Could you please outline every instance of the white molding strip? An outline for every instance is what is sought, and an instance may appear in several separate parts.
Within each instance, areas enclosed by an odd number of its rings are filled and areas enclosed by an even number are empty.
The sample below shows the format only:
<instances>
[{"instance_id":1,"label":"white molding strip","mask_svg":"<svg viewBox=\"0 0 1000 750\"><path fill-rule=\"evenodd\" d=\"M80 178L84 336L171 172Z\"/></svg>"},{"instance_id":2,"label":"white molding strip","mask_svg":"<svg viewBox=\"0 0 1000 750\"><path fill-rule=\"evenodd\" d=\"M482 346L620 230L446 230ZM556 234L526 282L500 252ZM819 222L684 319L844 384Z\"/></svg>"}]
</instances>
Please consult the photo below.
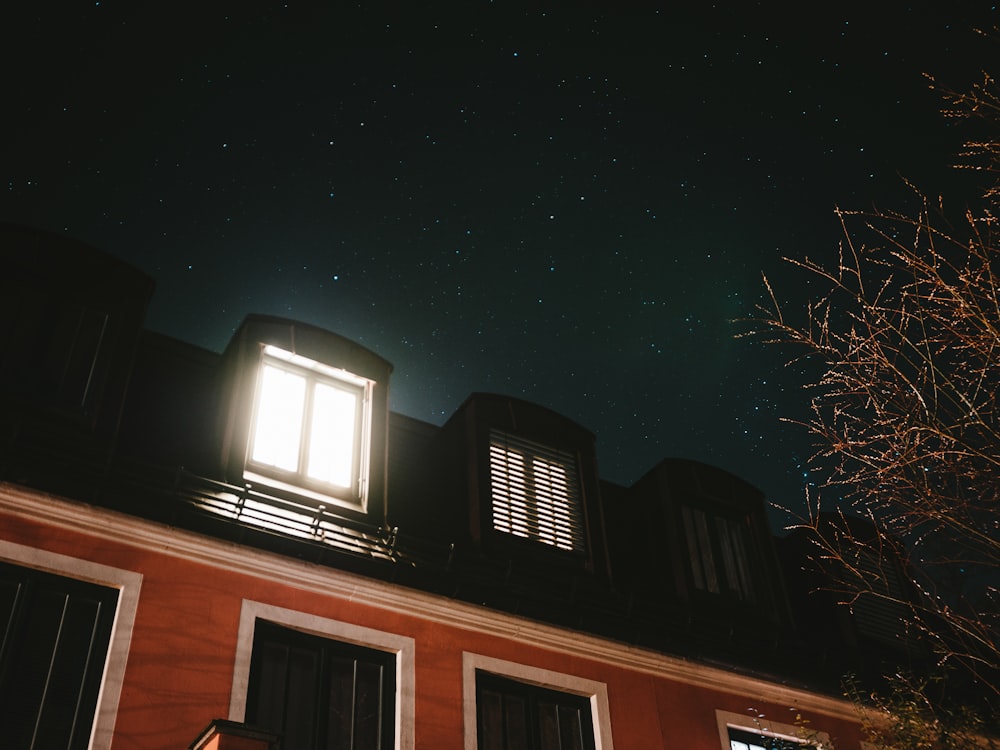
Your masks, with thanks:
<instances>
[{"instance_id":1,"label":"white molding strip","mask_svg":"<svg viewBox=\"0 0 1000 750\"><path fill-rule=\"evenodd\" d=\"M593 723L595 750L613 750L607 687L605 683L581 678L571 675L463 651L463 704L464 726L464 750L477 750L478 716L476 701L476 671L480 670L504 676L519 681L589 698Z\"/></svg>"},{"instance_id":2,"label":"white molding strip","mask_svg":"<svg viewBox=\"0 0 1000 750\"><path fill-rule=\"evenodd\" d=\"M111 745L142 580L141 574L35 548L0 539L0 559L22 566L118 589L119 595L97 706L97 713L92 728L89 746L90 750L109 750Z\"/></svg>"},{"instance_id":3,"label":"white molding strip","mask_svg":"<svg viewBox=\"0 0 1000 750\"><path fill-rule=\"evenodd\" d=\"M0 482L0 511L76 532L166 554L297 588L492 636L515 640L523 645L574 656L742 696L751 695L770 702L853 721L858 720L853 705L847 701L702 664L607 639L549 625L327 567L307 563L84 504L70 502Z\"/></svg>"}]
</instances>

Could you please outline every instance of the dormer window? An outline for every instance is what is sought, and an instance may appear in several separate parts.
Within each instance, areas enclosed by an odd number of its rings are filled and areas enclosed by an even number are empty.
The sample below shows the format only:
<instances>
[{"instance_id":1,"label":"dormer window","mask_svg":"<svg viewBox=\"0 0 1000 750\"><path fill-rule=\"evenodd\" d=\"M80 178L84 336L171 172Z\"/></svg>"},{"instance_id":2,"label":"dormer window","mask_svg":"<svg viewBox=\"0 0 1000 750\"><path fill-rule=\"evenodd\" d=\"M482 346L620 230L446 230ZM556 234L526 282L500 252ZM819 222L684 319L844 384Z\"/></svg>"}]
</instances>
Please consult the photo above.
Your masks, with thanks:
<instances>
[{"instance_id":1,"label":"dormer window","mask_svg":"<svg viewBox=\"0 0 1000 750\"><path fill-rule=\"evenodd\" d=\"M270 345L263 347L254 400L245 477L338 500L364 509L367 498L373 381Z\"/></svg>"},{"instance_id":2,"label":"dormer window","mask_svg":"<svg viewBox=\"0 0 1000 750\"><path fill-rule=\"evenodd\" d=\"M578 467L575 455L497 430L490 430L489 467L491 498L492 526L494 530L573 552L584 552L586 536Z\"/></svg>"},{"instance_id":3,"label":"dormer window","mask_svg":"<svg viewBox=\"0 0 1000 750\"><path fill-rule=\"evenodd\" d=\"M450 502L467 503L468 510L463 520L467 523L469 550L486 560L505 561L511 569L552 571L554 576L583 574L603 579L610 575L603 530L603 512L593 433L564 416L542 406L501 394L475 393L469 397L441 430L439 443L445 469L442 473L453 475L453 481L446 485L444 497ZM424 509L412 503L414 517ZM466 548L461 542L457 547L459 555Z\"/></svg>"},{"instance_id":4,"label":"dormer window","mask_svg":"<svg viewBox=\"0 0 1000 750\"><path fill-rule=\"evenodd\" d=\"M701 508L682 505L681 512L685 536L689 550L691 571L694 587L703 591L730 596L742 601L750 602L754 601L753 577L745 519L707 512Z\"/></svg>"}]
</instances>

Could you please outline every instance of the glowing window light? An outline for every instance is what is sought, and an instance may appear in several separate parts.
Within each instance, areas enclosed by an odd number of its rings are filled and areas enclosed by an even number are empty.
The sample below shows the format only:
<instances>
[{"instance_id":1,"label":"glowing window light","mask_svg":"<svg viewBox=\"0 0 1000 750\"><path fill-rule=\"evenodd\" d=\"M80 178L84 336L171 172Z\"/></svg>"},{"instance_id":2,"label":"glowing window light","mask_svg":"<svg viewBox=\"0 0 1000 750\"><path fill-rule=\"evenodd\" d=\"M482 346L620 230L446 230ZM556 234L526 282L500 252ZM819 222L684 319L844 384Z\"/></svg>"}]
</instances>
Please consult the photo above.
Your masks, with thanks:
<instances>
[{"instance_id":1,"label":"glowing window light","mask_svg":"<svg viewBox=\"0 0 1000 750\"><path fill-rule=\"evenodd\" d=\"M497 531L536 541L569 551L582 551L585 547L585 532L583 510L575 457L571 454L501 432L492 430L489 451L493 529Z\"/></svg>"},{"instance_id":2,"label":"glowing window light","mask_svg":"<svg viewBox=\"0 0 1000 750\"><path fill-rule=\"evenodd\" d=\"M323 383L317 383L314 389L306 475L314 479L343 487L351 487L354 468L357 405L359 400L358 394Z\"/></svg>"},{"instance_id":3,"label":"glowing window light","mask_svg":"<svg viewBox=\"0 0 1000 750\"><path fill-rule=\"evenodd\" d=\"M252 453L252 460L256 463L275 467L288 471L297 471L306 391L306 379L300 375L265 363L262 371L258 408Z\"/></svg>"},{"instance_id":4,"label":"glowing window light","mask_svg":"<svg viewBox=\"0 0 1000 750\"><path fill-rule=\"evenodd\" d=\"M769 731L743 729L729 726L728 731L730 743L730 750L816 750L826 744L813 745L801 739L775 734Z\"/></svg>"},{"instance_id":5,"label":"glowing window light","mask_svg":"<svg viewBox=\"0 0 1000 750\"><path fill-rule=\"evenodd\" d=\"M260 370L245 476L321 499L328 497L364 507L367 481L368 441L370 437L371 381L268 345L264 350Z\"/></svg>"}]
</instances>

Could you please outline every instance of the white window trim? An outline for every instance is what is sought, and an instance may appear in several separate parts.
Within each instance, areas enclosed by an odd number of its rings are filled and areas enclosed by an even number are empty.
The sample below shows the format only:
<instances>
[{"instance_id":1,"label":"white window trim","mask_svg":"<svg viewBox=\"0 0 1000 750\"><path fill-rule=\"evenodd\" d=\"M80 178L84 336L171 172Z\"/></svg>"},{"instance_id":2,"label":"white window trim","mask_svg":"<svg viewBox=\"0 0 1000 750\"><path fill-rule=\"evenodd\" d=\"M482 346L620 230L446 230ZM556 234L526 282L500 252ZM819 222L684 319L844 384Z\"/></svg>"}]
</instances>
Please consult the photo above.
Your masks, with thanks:
<instances>
[{"instance_id":1,"label":"white window trim","mask_svg":"<svg viewBox=\"0 0 1000 750\"><path fill-rule=\"evenodd\" d=\"M0 560L70 578L117 589L119 594L97 705L96 716L92 727L89 748L93 750L109 750L111 746L142 580L142 574L18 544L0 539Z\"/></svg>"},{"instance_id":2,"label":"white window trim","mask_svg":"<svg viewBox=\"0 0 1000 750\"><path fill-rule=\"evenodd\" d=\"M750 713L742 714L716 709L716 716L722 750L731 750L728 728L733 728L775 737L813 746L819 750L834 750L834 746L827 733L790 724L774 721L765 716L756 716Z\"/></svg>"},{"instance_id":3,"label":"white window trim","mask_svg":"<svg viewBox=\"0 0 1000 750\"><path fill-rule=\"evenodd\" d=\"M464 750L477 750L477 736L476 671L480 670L534 685L589 698L590 702L596 750L613 750L607 687L605 683L582 678L575 676L468 652L463 652Z\"/></svg>"},{"instance_id":4,"label":"white window trim","mask_svg":"<svg viewBox=\"0 0 1000 750\"><path fill-rule=\"evenodd\" d=\"M414 750L414 638L407 637L319 616L244 599L242 604L228 720L242 723L245 719L247 694L256 620L261 619L313 635L395 654L396 658L396 686L394 728L395 733L394 746L397 750Z\"/></svg>"}]
</instances>

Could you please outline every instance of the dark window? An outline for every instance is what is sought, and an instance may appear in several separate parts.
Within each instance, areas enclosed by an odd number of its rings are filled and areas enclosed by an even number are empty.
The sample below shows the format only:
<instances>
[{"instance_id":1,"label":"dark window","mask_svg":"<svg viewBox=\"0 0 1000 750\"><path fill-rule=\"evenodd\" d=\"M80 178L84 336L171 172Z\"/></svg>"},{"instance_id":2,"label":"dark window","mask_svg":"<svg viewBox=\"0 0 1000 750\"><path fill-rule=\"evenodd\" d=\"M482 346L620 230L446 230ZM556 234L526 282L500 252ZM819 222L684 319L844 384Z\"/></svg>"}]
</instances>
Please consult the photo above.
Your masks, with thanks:
<instances>
[{"instance_id":1,"label":"dark window","mask_svg":"<svg viewBox=\"0 0 1000 750\"><path fill-rule=\"evenodd\" d=\"M9 389L32 398L41 398L57 408L82 412L94 404L96 387L107 353L106 338L109 319L107 313L64 299L55 299L29 286L15 273L13 278L0 285L0 313L8 329L5 339L5 361L0 363L0 379Z\"/></svg>"},{"instance_id":2,"label":"dark window","mask_svg":"<svg viewBox=\"0 0 1000 750\"><path fill-rule=\"evenodd\" d=\"M728 729L730 742L730 750L814 750L813 746L797 741L763 734L759 732L749 731L731 727Z\"/></svg>"},{"instance_id":3,"label":"dark window","mask_svg":"<svg viewBox=\"0 0 1000 750\"><path fill-rule=\"evenodd\" d=\"M479 750L594 750L594 732L589 698L523 683L484 672L477 672L476 678Z\"/></svg>"},{"instance_id":4,"label":"dark window","mask_svg":"<svg viewBox=\"0 0 1000 750\"><path fill-rule=\"evenodd\" d=\"M747 518L710 513L700 508L681 506L682 521L689 552L692 581L696 589L716 594L724 594L742 601L753 602L755 598L751 559L750 531Z\"/></svg>"},{"instance_id":5,"label":"dark window","mask_svg":"<svg viewBox=\"0 0 1000 750\"><path fill-rule=\"evenodd\" d=\"M340 642L257 620L250 668L246 723L280 733L283 737L281 750L386 750L394 745L395 654Z\"/></svg>"},{"instance_id":6,"label":"dark window","mask_svg":"<svg viewBox=\"0 0 1000 750\"><path fill-rule=\"evenodd\" d=\"M14 749L87 748L90 741L119 592L114 589L0 562L0 724L3 734L3 747Z\"/></svg>"},{"instance_id":7,"label":"dark window","mask_svg":"<svg viewBox=\"0 0 1000 750\"><path fill-rule=\"evenodd\" d=\"M849 548L845 553L848 570L856 575L859 594L851 603L850 609L859 634L876 640L884 644L903 649L915 648L916 641L905 625L912 620L910 602L914 597L908 594L904 582L904 575L899 565L899 560L888 550L881 559L873 549Z\"/></svg>"},{"instance_id":8,"label":"dark window","mask_svg":"<svg viewBox=\"0 0 1000 750\"><path fill-rule=\"evenodd\" d=\"M497 531L574 552L585 552L585 523L577 462L573 454L492 429L490 436L489 462L490 466L492 528Z\"/></svg>"}]
</instances>

